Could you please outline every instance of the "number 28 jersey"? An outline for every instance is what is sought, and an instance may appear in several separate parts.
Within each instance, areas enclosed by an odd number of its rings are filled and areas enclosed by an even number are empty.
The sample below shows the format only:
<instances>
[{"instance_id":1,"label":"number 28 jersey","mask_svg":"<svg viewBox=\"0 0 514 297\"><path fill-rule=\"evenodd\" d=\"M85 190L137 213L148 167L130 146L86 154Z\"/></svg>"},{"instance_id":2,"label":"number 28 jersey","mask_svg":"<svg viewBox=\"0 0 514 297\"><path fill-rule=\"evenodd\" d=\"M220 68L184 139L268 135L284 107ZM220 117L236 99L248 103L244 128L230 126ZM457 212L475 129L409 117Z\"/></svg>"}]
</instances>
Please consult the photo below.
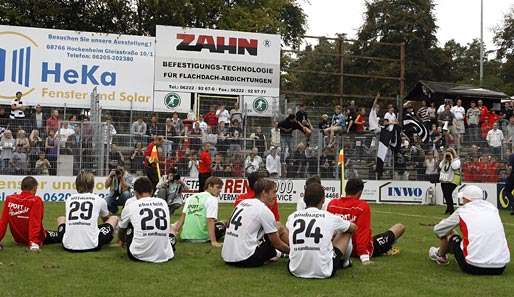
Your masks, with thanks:
<instances>
[{"instance_id":1,"label":"number 28 jersey","mask_svg":"<svg viewBox=\"0 0 514 297\"><path fill-rule=\"evenodd\" d=\"M95 194L91 193L79 193L72 195L66 199L65 205L66 221L66 226L63 238L63 244L64 248L75 251L88 250L97 248L99 235L98 220L99 217L105 217L109 215L106 201Z\"/></svg>"},{"instance_id":2,"label":"number 28 jersey","mask_svg":"<svg viewBox=\"0 0 514 297\"><path fill-rule=\"evenodd\" d=\"M261 201L257 199L248 199L241 201L234 210L229 222L225 235L222 251L222 257L225 262L231 263L243 261L252 256L265 234L277 233L277 229L274 216L270 209Z\"/></svg>"},{"instance_id":3,"label":"number 28 jersey","mask_svg":"<svg viewBox=\"0 0 514 297\"><path fill-rule=\"evenodd\" d=\"M290 247L289 262L289 269L292 274L298 277L307 278L325 278L331 276L333 269L333 257L335 256L332 241L333 236L338 232L346 232L352 223L325 211L312 207L303 210L297 211L289 216L286 225L289 232L289 243Z\"/></svg>"},{"instance_id":4,"label":"number 28 jersey","mask_svg":"<svg viewBox=\"0 0 514 297\"><path fill-rule=\"evenodd\" d=\"M169 210L166 202L159 198L150 197L138 199L126 205L122 212L119 227L123 229L127 229L130 223L133 227L133 238L129 248L131 254L136 258L142 261L157 263L168 261L174 257L173 249L169 240L170 220Z\"/></svg>"}]
</instances>

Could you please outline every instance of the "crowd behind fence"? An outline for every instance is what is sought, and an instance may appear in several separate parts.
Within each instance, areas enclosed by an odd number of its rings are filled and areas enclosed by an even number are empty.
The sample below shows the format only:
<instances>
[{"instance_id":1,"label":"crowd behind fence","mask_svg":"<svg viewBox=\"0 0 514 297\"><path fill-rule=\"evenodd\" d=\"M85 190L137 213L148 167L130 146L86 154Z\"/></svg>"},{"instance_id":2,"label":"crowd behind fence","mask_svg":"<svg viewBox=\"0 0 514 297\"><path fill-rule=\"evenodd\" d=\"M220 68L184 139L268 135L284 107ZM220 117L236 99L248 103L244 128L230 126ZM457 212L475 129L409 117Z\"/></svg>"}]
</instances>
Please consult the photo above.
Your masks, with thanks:
<instances>
[{"instance_id":1,"label":"crowd behind fence","mask_svg":"<svg viewBox=\"0 0 514 297\"><path fill-rule=\"evenodd\" d=\"M333 107L287 105L282 107L282 113L272 118L248 118L234 108L219 110L213 105L203 115L168 113L153 114L125 112L102 111L102 122L90 122L85 111L41 108L37 111L27 110L25 118L10 119L6 108L0 108L0 159L0 170L1 174L22 175L28 174L47 175L75 175L82 169L94 170L97 175L106 175L113 167L122 166L133 175L142 175L144 155L148 143L157 135L164 137L164 144L159 150L163 173L176 166L181 176L197 177L198 153L203 143L209 143L213 162L212 167L214 174L223 177L240 177L255 171L283 178L304 178L314 175L329 179L338 178L341 174L338 159L339 150L344 147L346 176L374 180L379 134L368 129L369 117L369 108L357 108L353 102L336 112ZM428 109L425 123L429 131L428 141L422 143L416 135L409 137L403 133L398 155L388 154L382 178L386 179L438 181L438 166L443 157L445 148L455 147L460 155L464 180L497 182L505 178L508 172L506 160L512 151L512 136L514 132L514 120L510 103L500 111L491 112L476 125L466 120L463 130L455 116L447 112L457 105L450 104L442 114ZM289 114L293 114L303 128L293 129L290 136L279 129ZM330 128L340 112L345 123L331 135ZM420 110L423 106L415 111L421 117ZM308 114L308 122L302 118ZM348 124L353 120L353 128Z\"/></svg>"}]
</instances>

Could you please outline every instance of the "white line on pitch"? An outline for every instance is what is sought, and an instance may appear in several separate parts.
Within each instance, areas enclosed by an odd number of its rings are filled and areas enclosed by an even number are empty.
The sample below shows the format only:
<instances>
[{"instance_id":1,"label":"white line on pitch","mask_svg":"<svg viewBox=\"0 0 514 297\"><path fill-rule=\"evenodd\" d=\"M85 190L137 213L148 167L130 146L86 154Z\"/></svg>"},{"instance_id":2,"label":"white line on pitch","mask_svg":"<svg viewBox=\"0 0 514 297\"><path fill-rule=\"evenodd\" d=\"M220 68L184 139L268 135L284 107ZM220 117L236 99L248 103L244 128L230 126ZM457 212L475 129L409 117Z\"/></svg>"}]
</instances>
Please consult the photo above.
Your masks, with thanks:
<instances>
[{"instance_id":1,"label":"white line on pitch","mask_svg":"<svg viewBox=\"0 0 514 297\"><path fill-rule=\"evenodd\" d=\"M444 218L445 217L429 216L421 215L402 213L395 212L383 211L375 210L371 212L375 213L390 214L405 216L410 217L426 218L437 219L439 220ZM514 227L514 224L510 223L507 223L503 222L503 225Z\"/></svg>"}]
</instances>

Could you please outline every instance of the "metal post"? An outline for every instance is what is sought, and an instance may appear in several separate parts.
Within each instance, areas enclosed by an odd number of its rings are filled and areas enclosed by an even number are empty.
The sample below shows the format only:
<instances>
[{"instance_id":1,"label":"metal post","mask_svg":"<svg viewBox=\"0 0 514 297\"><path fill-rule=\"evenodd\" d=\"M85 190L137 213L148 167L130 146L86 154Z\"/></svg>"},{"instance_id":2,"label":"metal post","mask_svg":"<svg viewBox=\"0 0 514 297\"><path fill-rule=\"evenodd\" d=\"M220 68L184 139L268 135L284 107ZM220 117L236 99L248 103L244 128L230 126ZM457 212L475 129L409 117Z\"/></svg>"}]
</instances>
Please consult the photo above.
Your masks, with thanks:
<instances>
[{"instance_id":1,"label":"metal post","mask_svg":"<svg viewBox=\"0 0 514 297\"><path fill-rule=\"evenodd\" d=\"M344 74L343 76L344 70L344 59L343 55L344 51L344 39L343 39L339 37L338 41L338 45L339 71L340 74L339 79L340 77L339 86L339 91L340 95L339 100L339 105L343 105L344 84Z\"/></svg>"},{"instance_id":2,"label":"metal post","mask_svg":"<svg viewBox=\"0 0 514 297\"><path fill-rule=\"evenodd\" d=\"M64 104L63 119L65 122L66 120L66 115L67 107L65 102Z\"/></svg>"},{"instance_id":3,"label":"metal post","mask_svg":"<svg viewBox=\"0 0 514 297\"><path fill-rule=\"evenodd\" d=\"M83 137L84 133L83 128L83 123L81 120L80 124L81 128L80 129L81 133L81 137L79 143L80 141L79 156L79 173L82 168L83 158Z\"/></svg>"},{"instance_id":4,"label":"metal post","mask_svg":"<svg viewBox=\"0 0 514 297\"><path fill-rule=\"evenodd\" d=\"M129 132L130 130L131 132L131 128L133 121L133 101L130 101L130 109L129 126ZM133 140L133 135L130 135L129 138L129 145L130 147L134 147ZM131 134L130 132L128 133Z\"/></svg>"},{"instance_id":5,"label":"metal post","mask_svg":"<svg viewBox=\"0 0 514 297\"><path fill-rule=\"evenodd\" d=\"M405 94L405 44L403 41L400 46L400 96L403 98Z\"/></svg>"},{"instance_id":6,"label":"metal post","mask_svg":"<svg viewBox=\"0 0 514 297\"><path fill-rule=\"evenodd\" d=\"M480 87L484 86L483 85L484 63L484 51L483 32L483 10L484 12L483 5L483 0L481 0L481 8L480 33Z\"/></svg>"}]
</instances>

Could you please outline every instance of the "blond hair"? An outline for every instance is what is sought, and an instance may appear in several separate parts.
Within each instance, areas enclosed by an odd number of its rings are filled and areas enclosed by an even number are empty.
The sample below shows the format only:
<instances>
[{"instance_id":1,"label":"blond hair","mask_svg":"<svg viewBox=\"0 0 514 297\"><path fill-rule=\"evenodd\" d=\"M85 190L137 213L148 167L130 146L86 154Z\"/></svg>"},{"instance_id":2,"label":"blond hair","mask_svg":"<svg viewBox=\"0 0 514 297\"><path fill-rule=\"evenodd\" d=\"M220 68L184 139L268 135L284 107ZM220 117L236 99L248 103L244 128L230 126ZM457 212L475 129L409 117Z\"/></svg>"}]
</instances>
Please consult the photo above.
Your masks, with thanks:
<instances>
[{"instance_id":1,"label":"blond hair","mask_svg":"<svg viewBox=\"0 0 514 297\"><path fill-rule=\"evenodd\" d=\"M93 173L88 171L81 171L77 176L75 181L76 189L78 193L92 193L94 188L94 185L95 177Z\"/></svg>"}]
</instances>

